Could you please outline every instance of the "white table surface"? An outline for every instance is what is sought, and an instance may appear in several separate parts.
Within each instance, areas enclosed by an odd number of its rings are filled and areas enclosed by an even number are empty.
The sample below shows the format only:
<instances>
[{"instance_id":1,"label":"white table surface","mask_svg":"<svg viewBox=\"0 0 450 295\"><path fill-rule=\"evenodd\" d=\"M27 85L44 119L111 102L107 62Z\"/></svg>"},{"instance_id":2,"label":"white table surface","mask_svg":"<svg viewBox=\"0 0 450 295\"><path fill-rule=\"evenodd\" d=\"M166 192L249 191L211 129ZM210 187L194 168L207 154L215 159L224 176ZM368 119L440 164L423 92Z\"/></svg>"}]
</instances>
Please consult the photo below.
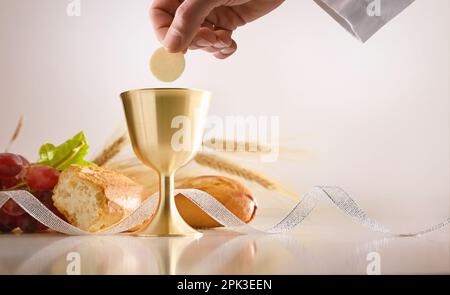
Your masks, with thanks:
<instances>
[{"instance_id":1,"label":"white table surface","mask_svg":"<svg viewBox=\"0 0 450 295\"><path fill-rule=\"evenodd\" d=\"M365 274L368 263L367 254L376 250L380 255L381 274L450 274L450 233L448 227L420 238L395 238L370 232L341 215L332 207L317 208L319 215L315 213L300 226L288 234L276 235L239 235L223 230L208 230L200 239L184 238L144 238L124 235L108 236L72 237L57 234L11 235L0 235L0 274L65 274L67 266L67 254L74 251L81 255L81 274ZM406 224L400 218L396 224Z\"/></svg>"}]
</instances>

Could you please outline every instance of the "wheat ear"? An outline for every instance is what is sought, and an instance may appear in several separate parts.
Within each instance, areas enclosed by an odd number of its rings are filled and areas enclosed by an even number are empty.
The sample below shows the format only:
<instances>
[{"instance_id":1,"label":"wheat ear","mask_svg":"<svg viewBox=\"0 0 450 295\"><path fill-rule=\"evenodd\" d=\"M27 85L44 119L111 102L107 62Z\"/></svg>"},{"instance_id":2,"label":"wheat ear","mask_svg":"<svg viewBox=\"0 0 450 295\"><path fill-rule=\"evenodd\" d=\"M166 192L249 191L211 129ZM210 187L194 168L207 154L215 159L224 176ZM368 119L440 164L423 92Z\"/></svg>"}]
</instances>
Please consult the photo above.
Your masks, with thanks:
<instances>
[{"instance_id":1,"label":"wheat ear","mask_svg":"<svg viewBox=\"0 0 450 295\"><path fill-rule=\"evenodd\" d=\"M245 141L227 140L214 138L203 142L203 146L216 151L233 152L261 153L269 153L272 151L272 147L264 145L261 145L257 143Z\"/></svg>"},{"instance_id":2,"label":"wheat ear","mask_svg":"<svg viewBox=\"0 0 450 295\"><path fill-rule=\"evenodd\" d=\"M129 139L127 133L122 133L108 145L106 145L100 153L94 158L93 162L99 166L103 166L111 160L121 152L125 146L129 143Z\"/></svg>"},{"instance_id":3,"label":"wheat ear","mask_svg":"<svg viewBox=\"0 0 450 295\"><path fill-rule=\"evenodd\" d=\"M225 172L229 174L238 176L249 181L255 182L263 187L268 190L272 191L276 191L282 193L291 197L294 199L298 199L298 195L285 188L278 183L264 176L259 173L244 167L243 167L236 163L213 154L205 153L201 152L196 155L195 160L199 165L208 167L216 170Z\"/></svg>"},{"instance_id":4,"label":"wheat ear","mask_svg":"<svg viewBox=\"0 0 450 295\"><path fill-rule=\"evenodd\" d=\"M21 115L16 126L15 130L10 139L8 143L5 148L5 152L8 152L13 143L14 143L20 134L21 131L23 126L23 115Z\"/></svg>"}]
</instances>

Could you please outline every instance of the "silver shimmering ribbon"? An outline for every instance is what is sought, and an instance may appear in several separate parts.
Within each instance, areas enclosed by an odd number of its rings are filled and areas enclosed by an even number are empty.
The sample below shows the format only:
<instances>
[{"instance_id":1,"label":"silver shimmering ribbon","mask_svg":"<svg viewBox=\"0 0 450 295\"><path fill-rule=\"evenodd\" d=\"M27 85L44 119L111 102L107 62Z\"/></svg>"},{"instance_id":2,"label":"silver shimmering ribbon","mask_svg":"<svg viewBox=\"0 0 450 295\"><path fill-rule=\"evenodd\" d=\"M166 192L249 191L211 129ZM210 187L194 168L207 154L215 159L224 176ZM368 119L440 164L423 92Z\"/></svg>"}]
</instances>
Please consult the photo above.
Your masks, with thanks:
<instances>
[{"instance_id":1,"label":"silver shimmering ribbon","mask_svg":"<svg viewBox=\"0 0 450 295\"><path fill-rule=\"evenodd\" d=\"M338 187L332 187L318 186L305 193L301 201L279 222L265 230L258 229L243 222L218 201L206 192L194 189L186 189L176 190L175 194L182 194L215 220L227 228L245 234L255 233L260 234L274 234L286 232L300 224L310 214L320 201L327 198L341 211L355 222L366 227L375 232L380 232L394 236L407 237L420 236L440 229L450 224L450 217L443 222L421 231L410 233L395 233L369 217L344 190ZM1 191L0 196L0 209L9 199L13 199L16 203L37 220L54 231L70 235L92 235L92 233L82 230L66 222L57 216L47 208L36 198L30 193L26 191ZM157 206L158 194L156 193L149 198L134 212L113 226L95 233L97 235L109 235L121 233L140 225L151 215L155 212Z\"/></svg>"}]
</instances>

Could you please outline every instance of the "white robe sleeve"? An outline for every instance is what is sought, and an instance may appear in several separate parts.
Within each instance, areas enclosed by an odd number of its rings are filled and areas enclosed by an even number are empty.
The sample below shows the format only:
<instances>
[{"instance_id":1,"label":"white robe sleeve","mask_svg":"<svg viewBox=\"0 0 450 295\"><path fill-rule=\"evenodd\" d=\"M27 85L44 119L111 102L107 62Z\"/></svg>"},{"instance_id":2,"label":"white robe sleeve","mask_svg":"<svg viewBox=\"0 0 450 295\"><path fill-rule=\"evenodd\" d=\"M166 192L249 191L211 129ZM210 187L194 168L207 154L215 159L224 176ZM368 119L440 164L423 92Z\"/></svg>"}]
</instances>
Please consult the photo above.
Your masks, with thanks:
<instances>
[{"instance_id":1,"label":"white robe sleeve","mask_svg":"<svg viewBox=\"0 0 450 295\"><path fill-rule=\"evenodd\" d=\"M363 42L367 41L372 36L383 26L414 2L416 0L313 0L329 14L348 31L358 39Z\"/></svg>"}]
</instances>

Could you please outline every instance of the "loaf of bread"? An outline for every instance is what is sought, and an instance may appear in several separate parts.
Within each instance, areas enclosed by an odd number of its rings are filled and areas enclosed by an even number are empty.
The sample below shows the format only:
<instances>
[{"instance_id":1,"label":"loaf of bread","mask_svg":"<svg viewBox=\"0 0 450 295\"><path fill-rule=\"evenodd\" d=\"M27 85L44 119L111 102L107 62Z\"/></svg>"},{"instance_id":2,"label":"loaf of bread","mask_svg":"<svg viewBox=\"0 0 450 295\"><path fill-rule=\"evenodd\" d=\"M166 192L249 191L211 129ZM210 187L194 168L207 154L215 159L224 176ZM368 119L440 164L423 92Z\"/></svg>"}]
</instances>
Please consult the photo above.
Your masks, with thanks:
<instances>
[{"instance_id":1,"label":"loaf of bread","mask_svg":"<svg viewBox=\"0 0 450 295\"><path fill-rule=\"evenodd\" d=\"M116 223L138 208L147 195L143 187L137 184L129 178L123 175L110 170L94 166L79 166L73 165L61 173L58 183L54 190L53 199L55 207L64 215L71 224L87 231L95 232L110 226Z\"/></svg>"},{"instance_id":2,"label":"loaf of bread","mask_svg":"<svg viewBox=\"0 0 450 295\"><path fill-rule=\"evenodd\" d=\"M92 232L96 232L117 223L139 207L146 198L150 195L146 189L129 178L112 170L94 166L79 166L73 165L61 173L58 183L54 190L53 199L55 207L64 215L71 224L81 229ZM205 191L214 197L239 218L247 223L253 219L256 213L257 205L249 190L236 180L220 176L202 176L183 179L177 183L177 188L184 189L197 189ZM217 227L221 225L210 217L184 196L180 194L175 197L176 205L181 215L187 223L196 228L210 228ZM149 219L143 226L148 224Z\"/></svg>"},{"instance_id":3,"label":"loaf of bread","mask_svg":"<svg viewBox=\"0 0 450 295\"><path fill-rule=\"evenodd\" d=\"M250 191L243 185L239 182L230 178L219 176L202 176L198 177L187 178L181 181L177 184L177 188L182 189L198 189L207 192L243 221L249 223L255 216L257 208L257 204ZM212 228L221 226L219 223L210 217L183 195L179 194L175 199L177 207L182 217L194 228Z\"/></svg>"}]
</instances>

